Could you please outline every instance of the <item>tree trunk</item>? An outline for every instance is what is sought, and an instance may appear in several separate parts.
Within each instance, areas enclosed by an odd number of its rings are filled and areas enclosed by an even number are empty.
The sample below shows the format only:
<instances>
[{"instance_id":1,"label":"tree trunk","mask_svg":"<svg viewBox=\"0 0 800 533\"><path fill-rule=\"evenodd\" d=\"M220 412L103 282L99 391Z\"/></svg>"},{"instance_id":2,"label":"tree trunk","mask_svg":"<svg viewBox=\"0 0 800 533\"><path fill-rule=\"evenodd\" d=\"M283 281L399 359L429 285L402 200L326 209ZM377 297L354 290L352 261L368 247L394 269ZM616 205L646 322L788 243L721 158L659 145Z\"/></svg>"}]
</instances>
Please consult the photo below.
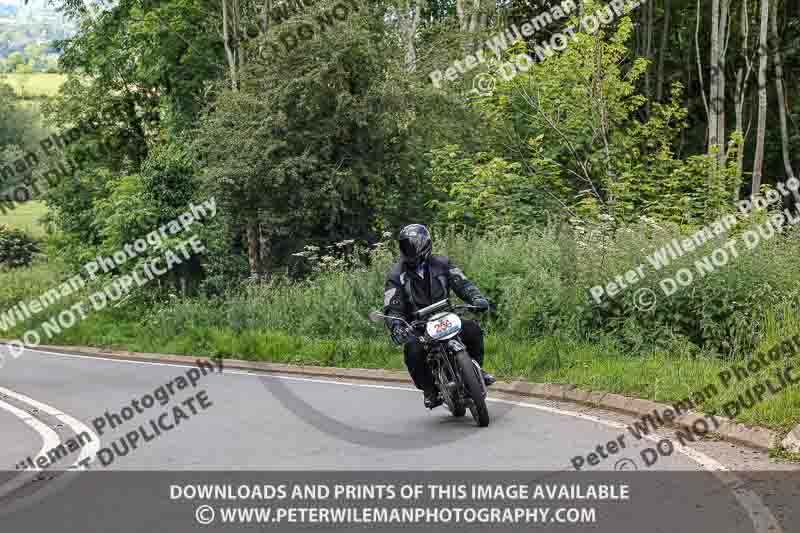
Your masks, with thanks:
<instances>
[{"instance_id":1,"label":"tree trunk","mask_svg":"<svg viewBox=\"0 0 800 533\"><path fill-rule=\"evenodd\" d=\"M736 126L736 131L740 133L744 138L743 114L743 110L745 86L745 67L740 65L736 72L735 95L735 109L734 107ZM748 52L748 34L747 1L743 1L741 5L740 38L740 52L743 58L747 61L749 67ZM744 142L737 155L737 179L741 179L743 172L743 155ZM734 201L738 200L738 191L734 191Z\"/></svg>"},{"instance_id":2,"label":"tree trunk","mask_svg":"<svg viewBox=\"0 0 800 533\"><path fill-rule=\"evenodd\" d=\"M456 0L456 10L459 21L460 31L465 32L473 33L484 30L488 26L489 17L492 13L495 0Z\"/></svg>"},{"instance_id":3,"label":"tree trunk","mask_svg":"<svg viewBox=\"0 0 800 533\"><path fill-rule=\"evenodd\" d=\"M221 0L223 19L223 39L226 56L230 71L231 86L233 90L238 90L239 84L239 69L241 64L240 51L239 28L239 23L238 0Z\"/></svg>"},{"instance_id":4,"label":"tree trunk","mask_svg":"<svg viewBox=\"0 0 800 533\"><path fill-rule=\"evenodd\" d=\"M782 154L787 178L794 180L795 176L793 171L791 158L789 152L789 140L787 118L786 99L784 83L783 61L780 36L778 28L777 17L778 6L777 3L771 13L772 44L775 48L774 59L776 79L775 80L781 135Z\"/></svg>"},{"instance_id":5,"label":"tree trunk","mask_svg":"<svg viewBox=\"0 0 800 533\"><path fill-rule=\"evenodd\" d=\"M770 0L761 0L761 16L759 46L759 53L758 92L759 100L756 148L752 181L752 195L759 195L763 171L766 127L766 116L768 104L767 97L767 74L768 52L767 48L770 4Z\"/></svg>"},{"instance_id":6,"label":"tree trunk","mask_svg":"<svg viewBox=\"0 0 800 533\"><path fill-rule=\"evenodd\" d=\"M719 108L722 106L719 98L719 77L720 77L718 61L719 61L719 16L720 0L712 0L712 6L710 47L711 49L709 62L711 67L709 84L710 88L709 98L711 103L710 107L708 145L709 154L715 145L718 145L720 141L718 136L719 114Z\"/></svg>"},{"instance_id":7,"label":"tree trunk","mask_svg":"<svg viewBox=\"0 0 800 533\"><path fill-rule=\"evenodd\" d=\"M399 17L400 30L401 36L404 41L404 46L406 50L406 70L413 73L416 69L417 54L416 51L416 34L420 18L420 14L422 7L414 2L409 2L408 8L398 8L404 12Z\"/></svg>"},{"instance_id":8,"label":"tree trunk","mask_svg":"<svg viewBox=\"0 0 800 533\"><path fill-rule=\"evenodd\" d=\"M261 30L262 34L266 34L269 30L270 24L269 16L272 8L272 0L264 0L262 10Z\"/></svg>"},{"instance_id":9,"label":"tree trunk","mask_svg":"<svg viewBox=\"0 0 800 533\"><path fill-rule=\"evenodd\" d=\"M736 119L736 129L741 133L743 140L743 145L737 156L737 178L742 178L744 167L744 147L749 134L749 125L745 127L744 119L745 115L745 105L747 101L748 92L747 90L749 79L752 73L752 65L749 54L750 42L750 18L748 10L748 1L743 1L741 5L741 14L740 31L741 43L740 48L742 57L746 63L737 70L736 81L735 111ZM734 201L738 200L738 196L739 190L735 191Z\"/></svg>"},{"instance_id":10,"label":"tree trunk","mask_svg":"<svg viewBox=\"0 0 800 533\"><path fill-rule=\"evenodd\" d=\"M706 114L708 124L710 125L711 121L711 111L709 108L708 100L706 96L702 62L701 58L699 42L699 38L700 22L702 17L701 4L701 0L697 0L696 7L696 18L694 42L695 42L695 58L698 71L698 75L700 87L700 92ZM708 127L706 135L706 143L709 138L710 126Z\"/></svg>"},{"instance_id":11,"label":"tree trunk","mask_svg":"<svg viewBox=\"0 0 800 533\"><path fill-rule=\"evenodd\" d=\"M726 154L725 146L726 140L726 118L725 114L726 96L726 59L728 36L728 17L730 0L713 0L712 5L710 68L710 90L709 95L710 103L708 145L709 154L718 147L716 158L718 167L724 165Z\"/></svg>"},{"instance_id":12,"label":"tree trunk","mask_svg":"<svg viewBox=\"0 0 800 533\"><path fill-rule=\"evenodd\" d=\"M721 148L718 155L718 159L720 166L724 166L726 159L727 150L725 149L726 143L726 67L726 62L728 38L728 23L729 5L732 0L721 0L719 20L719 36L720 40L717 61L719 69L719 76L717 92L717 96L719 104L718 108L717 131L717 138Z\"/></svg>"},{"instance_id":13,"label":"tree trunk","mask_svg":"<svg viewBox=\"0 0 800 533\"><path fill-rule=\"evenodd\" d=\"M246 55L240 45L242 35L241 16L241 9L239 0L233 0L234 6L234 12L236 13L234 33L237 51L238 65L237 86L240 81L241 74L244 70L246 58Z\"/></svg>"},{"instance_id":14,"label":"tree trunk","mask_svg":"<svg viewBox=\"0 0 800 533\"><path fill-rule=\"evenodd\" d=\"M260 226L258 222L257 217L253 216L246 222L246 234L248 246L248 257L250 268L251 278L260 280L264 269L261 260L260 241Z\"/></svg>"},{"instance_id":15,"label":"tree trunk","mask_svg":"<svg viewBox=\"0 0 800 533\"><path fill-rule=\"evenodd\" d=\"M654 11L654 7L655 1L651 0L647 5L645 12L645 17L646 21L645 28L645 56L648 61L648 66L645 72L644 85L645 83L645 95L647 99L645 106L645 116L649 118L651 110L651 102L653 95L651 88L651 79L653 51Z\"/></svg>"},{"instance_id":16,"label":"tree trunk","mask_svg":"<svg viewBox=\"0 0 800 533\"><path fill-rule=\"evenodd\" d=\"M663 101L664 95L664 74L665 58L669 43L669 34L671 18L671 0L664 0L664 22L662 31L657 72L656 100L660 102Z\"/></svg>"},{"instance_id":17,"label":"tree trunk","mask_svg":"<svg viewBox=\"0 0 800 533\"><path fill-rule=\"evenodd\" d=\"M260 274L261 279L270 279L272 272L272 251L273 247L272 234L271 228L266 223L260 223L258 228L259 230L259 250L260 256L259 258L261 267Z\"/></svg>"}]
</instances>

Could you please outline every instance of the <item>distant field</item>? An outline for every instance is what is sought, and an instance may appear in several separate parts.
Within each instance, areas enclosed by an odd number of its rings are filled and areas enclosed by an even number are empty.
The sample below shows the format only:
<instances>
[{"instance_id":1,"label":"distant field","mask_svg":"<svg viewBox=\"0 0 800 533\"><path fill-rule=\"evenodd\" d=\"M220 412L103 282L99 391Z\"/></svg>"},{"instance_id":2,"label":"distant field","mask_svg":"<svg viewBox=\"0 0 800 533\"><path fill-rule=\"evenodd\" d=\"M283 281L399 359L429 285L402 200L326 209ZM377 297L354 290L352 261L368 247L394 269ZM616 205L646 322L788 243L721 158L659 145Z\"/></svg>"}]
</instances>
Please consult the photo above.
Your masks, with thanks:
<instances>
[{"instance_id":1,"label":"distant field","mask_svg":"<svg viewBox=\"0 0 800 533\"><path fill-rule=\"evenodd\" d=\"M22 204L18 204L16 208L5 214L0 214L0 224L7 224L27 231L34 236L39 237L44 236L45 232L39 220L47 211L46 205L42 202L36 201L31 201Z\"/></svg>"},{"instance_id":2,"label":"distant field","mask_svg":"<svg viewBox=\"0 0 800 533\"><path fill-rule=\"evenodd\" d=\"M66 76L62 74L40 73L34 73L30 74L8 74L0 76L0 80L12 86L20 97L44 97L53 96L57 94L60 87L66 79Z\"/></svg>"}]
</instances>

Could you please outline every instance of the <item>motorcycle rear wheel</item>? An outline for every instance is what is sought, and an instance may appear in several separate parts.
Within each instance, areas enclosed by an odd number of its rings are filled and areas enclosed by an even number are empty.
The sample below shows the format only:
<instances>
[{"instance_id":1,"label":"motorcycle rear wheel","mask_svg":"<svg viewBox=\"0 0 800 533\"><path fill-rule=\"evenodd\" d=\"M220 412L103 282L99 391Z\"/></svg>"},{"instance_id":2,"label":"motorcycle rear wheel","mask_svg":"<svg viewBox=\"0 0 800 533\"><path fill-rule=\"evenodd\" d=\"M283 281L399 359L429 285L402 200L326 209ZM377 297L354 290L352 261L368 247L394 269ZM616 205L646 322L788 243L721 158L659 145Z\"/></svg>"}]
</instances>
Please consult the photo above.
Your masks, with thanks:
<instances>
[{"instance_id":1,"label":"motorcycle rear wheel","mask_svg":"<svg viewBox=\"0 0 800 533\"><path fill-rule=\"evenodd\" d=\"M467 394L472 400L472 405L470 407L473 417L479 427L487 427L490 422L490 418L486 401L486 395L480 372L466 351L461 351L456 355L456 359Z\"/></svg>"}]
</instances>

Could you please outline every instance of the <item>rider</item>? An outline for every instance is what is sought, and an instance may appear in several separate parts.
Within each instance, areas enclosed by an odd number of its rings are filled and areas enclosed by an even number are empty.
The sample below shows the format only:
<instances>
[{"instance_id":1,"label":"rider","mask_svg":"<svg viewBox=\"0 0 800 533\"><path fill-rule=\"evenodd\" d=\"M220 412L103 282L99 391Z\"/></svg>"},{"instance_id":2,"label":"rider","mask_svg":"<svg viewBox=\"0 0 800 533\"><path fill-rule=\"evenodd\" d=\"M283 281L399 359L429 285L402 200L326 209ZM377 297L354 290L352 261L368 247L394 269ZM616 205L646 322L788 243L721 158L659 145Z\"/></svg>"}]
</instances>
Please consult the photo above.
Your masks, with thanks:
<instances>
[{"instance_id":1,"label":"rider","mask_svg":"<svg viewBox=\"0 0 800 533\"><path fill-rule=\"evenodd\" d=\"M390 317L398 317L410 322L415 311L448 298L450 287L464 301L483 309L489 309L489 302L475 285L446 256L432 255L432 241L428 228L419 224L412 224L403 228L398 236L401 260L387 273L384 298L384 314ZM435 387L432 374L426 360L426 351L415 335L406 331L403 322L387 318L386 323L396 344L404 344L405 363L417 388L423 390L425 406L431 409L441 404L442 400ZM469 354L479 365L483 365L484 347L482 330L477 322L463 319L461 334ZM483 371L484 382L489 386L496 381L493 376Z\"/></svg>"}]
</instances>

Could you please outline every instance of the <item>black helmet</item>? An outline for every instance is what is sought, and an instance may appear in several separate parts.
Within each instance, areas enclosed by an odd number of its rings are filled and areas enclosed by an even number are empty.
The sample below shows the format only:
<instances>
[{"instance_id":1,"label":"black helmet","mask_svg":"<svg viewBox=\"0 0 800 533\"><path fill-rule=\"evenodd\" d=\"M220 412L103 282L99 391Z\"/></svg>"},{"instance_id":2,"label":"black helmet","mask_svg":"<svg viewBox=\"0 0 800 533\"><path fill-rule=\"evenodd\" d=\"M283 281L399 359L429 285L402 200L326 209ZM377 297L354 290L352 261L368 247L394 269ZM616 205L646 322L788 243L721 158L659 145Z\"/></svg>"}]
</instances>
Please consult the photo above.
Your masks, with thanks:
<instances>
[{"instance_id":1,"label":"black helmet","mask_svg":"<svg viewBox=\"0 0 800 533\"><path fill-rule=\"evenodd\" d=\"M402 259L409 267L416 268L423 263L430 257L432 250L432 241L429 230L423 225L417 224L412 224L403 228L400 232L398 237L400 250Z\"/></svg>"}]
</instances>

